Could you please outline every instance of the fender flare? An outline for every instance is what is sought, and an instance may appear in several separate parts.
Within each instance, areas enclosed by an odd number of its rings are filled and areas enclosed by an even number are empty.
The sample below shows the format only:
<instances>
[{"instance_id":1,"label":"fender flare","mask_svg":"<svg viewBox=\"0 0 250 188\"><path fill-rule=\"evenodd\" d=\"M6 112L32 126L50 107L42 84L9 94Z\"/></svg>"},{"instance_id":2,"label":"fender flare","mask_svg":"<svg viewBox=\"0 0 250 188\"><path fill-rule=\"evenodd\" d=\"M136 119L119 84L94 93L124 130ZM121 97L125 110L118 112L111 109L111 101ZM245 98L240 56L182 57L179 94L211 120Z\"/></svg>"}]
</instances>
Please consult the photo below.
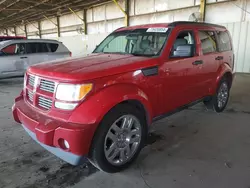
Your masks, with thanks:
<instances>
[{"instance_id":1,"label":"fender flare","mask_svg":"<svg viewBox=\"0 0 250 188\"><path fill-rule=\"evenodd\" d=\"M219 84L221 79L227 74L230 74L232 77L233 79L233 75L231 67L226 63L223 63L219 68L217 72L217 76L215 82L215 87L213 89L214 93L215 92Z\"/></svg>"},{"instance_id":2,"label":"fender flare","mask_svg":"<svg viewBox=\"0 0 250 188\"><path fill-rule=\"evenodd\" d=\"M93 95L91 95L84 100L72 113L71 117L69 118L69 122L72 122L82 124L93 124L95 130L103 118L112 108L121 103L126 101L133 100L140 102L143 106L146 113L148 122L152 122L152 108L148 98L146 94L139 88L133 84L115 84L102 89Z\"/></svg>"}]
</instances>

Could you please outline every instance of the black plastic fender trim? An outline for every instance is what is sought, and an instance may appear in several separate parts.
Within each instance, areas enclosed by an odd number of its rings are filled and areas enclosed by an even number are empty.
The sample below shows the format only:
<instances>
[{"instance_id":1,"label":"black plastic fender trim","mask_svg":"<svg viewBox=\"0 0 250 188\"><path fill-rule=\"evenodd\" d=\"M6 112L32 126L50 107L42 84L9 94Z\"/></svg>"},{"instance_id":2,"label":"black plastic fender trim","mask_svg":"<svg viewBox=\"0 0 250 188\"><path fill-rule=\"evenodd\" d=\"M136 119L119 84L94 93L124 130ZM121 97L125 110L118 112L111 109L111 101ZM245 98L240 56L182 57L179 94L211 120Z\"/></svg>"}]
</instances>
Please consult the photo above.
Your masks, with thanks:
<instances>
[{"instance_id":1,"label":"black plastic fender trim","mask_svg":"<svg viewBox=\"0 0 250 188\"><path fill-rule=\"evenodd\" d=\"M158 66L153 66L155 67L151 67L143 69L142 68L142 72L144 76L153 76L158 75Z\"/></svg>"}]
</instances>

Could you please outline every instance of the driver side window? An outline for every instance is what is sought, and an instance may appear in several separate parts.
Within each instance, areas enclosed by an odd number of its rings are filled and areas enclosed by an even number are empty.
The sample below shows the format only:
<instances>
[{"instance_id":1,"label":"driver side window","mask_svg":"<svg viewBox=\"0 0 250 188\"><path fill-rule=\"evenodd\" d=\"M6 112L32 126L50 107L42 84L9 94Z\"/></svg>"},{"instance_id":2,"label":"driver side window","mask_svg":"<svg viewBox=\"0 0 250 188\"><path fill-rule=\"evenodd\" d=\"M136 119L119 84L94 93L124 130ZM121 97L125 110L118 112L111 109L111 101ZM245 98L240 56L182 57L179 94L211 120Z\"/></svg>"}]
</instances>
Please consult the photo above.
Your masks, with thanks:
<instances>
[{"instance_id":1,"label":"driver side window","mask_svg":"<svg viewBox=\"0 0 250 188\"><path fill-rule=\"evenodd\" d=\"M171 57L189 57L193 56L193 52L195 51L195 44L194 35L192 31L184 31L179 33L172 47L171 53ZM181 51L183 51L183 54L181 54Z\"/></svg>"},{"instance_id":2,"label":"driver side window","mask_svg":"<svg viewBox=\"0 0 250 188\"><path fill-rule=\"evenodd\" d=\"M6 47L1 50L2 54L7 55L18 55L25 54L25 44L19 43L17 44L12 44Z\"/></svg>"}]
</instances>

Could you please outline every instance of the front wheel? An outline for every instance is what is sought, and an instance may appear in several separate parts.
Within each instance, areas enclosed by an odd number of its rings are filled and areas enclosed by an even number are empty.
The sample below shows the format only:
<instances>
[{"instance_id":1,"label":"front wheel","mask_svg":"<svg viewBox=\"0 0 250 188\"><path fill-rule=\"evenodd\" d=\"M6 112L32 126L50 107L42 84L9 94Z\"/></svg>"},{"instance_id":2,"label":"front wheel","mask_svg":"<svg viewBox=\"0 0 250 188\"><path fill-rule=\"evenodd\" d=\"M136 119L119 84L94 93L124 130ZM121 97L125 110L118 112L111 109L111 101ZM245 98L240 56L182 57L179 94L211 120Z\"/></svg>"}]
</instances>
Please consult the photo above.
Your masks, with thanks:
<instances>
[{"instance_id":1,"label":"front wheel","mask_svg":"<svg viewBox=\"0 0 250 188\"><path fill-rule=\"evenodd\" d=\"M92 145L90 153L90 160L92 164L101 170L107 172L111 173L118 172L126 168L135 160L143 146L144 146L147 133L146 122L143 114L134 107L126 104L121 104L111 110L104 118L96 132Z\"/></svg>"},{"instance_id":2,"label":"front wheel","mask_svg":"<svg viewBox=\"0 0 250 188\"><path fill-rule=\"evenodd\" d=\"M230 91L230 88L229 83L227 79L223 78L220 82L215 95L209 100L208 101L204 101L204 104L208 107L206 108L212 109L216 112L220 113L221 112L225 109L228 103Z\"/></svg>"}]
</instances>

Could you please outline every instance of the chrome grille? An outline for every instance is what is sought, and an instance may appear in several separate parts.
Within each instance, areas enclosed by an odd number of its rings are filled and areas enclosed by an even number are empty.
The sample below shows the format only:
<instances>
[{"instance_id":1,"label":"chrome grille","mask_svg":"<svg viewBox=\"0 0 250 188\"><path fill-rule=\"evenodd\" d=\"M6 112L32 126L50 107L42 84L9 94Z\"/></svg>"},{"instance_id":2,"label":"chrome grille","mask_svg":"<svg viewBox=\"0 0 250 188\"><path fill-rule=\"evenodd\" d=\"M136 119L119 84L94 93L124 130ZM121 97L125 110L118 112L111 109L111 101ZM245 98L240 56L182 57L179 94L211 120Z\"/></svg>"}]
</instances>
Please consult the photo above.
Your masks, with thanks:
<instances>
[{"instance_id":1,"label":"chrome grille","mask_svg":"<svg viewBox=\"0 0 250 188\"><path fill-rule=\"evenodd\" d=\"M35 76L29 75L28 80L28 84L33 87L34 87L35 81Z\"/></svg>"},{"instance_id":2,"label":"chrome grille","mask_svg":"<svg viewBox=\"0 0 250 188\"><path fill-rule=\"evenodd\" d=\"M30 91L29 90L27 94L28 96L28 100L31 102L33 102L33 98L34 94Z\"/></svg>"},{"instance_id":3,"label":"chrome grille","mask_svg":"<svg viewBox=\"0 0 250 188\"><path fill-rule=\"evenodd\" d=\"M33 106L38 107L44 110L49 110L51 109L53 104L53 99L52 101L51 97L54 97L55 87L55 82L44 79L38 76L30 75L28 75L27 82L27 86L28 86L26 90L27 91L26 98L27 96L27 101L29 101ZM44 91L49 92L46 94L45 92L41 92ZM48 94L48 93L52 93L53 94Z\"/></svg>"},{"instance_id":4,"label":"chrome grille","mask_svg":"<svg viewBox=\"0 0 250 188\"><path fill-rule=\"evenodd\" d=\"M54 93L55 87L55 83L54 82L42 79L41 78L40 85L40 89L44 91L51 92L49 93Z\"/></svg>"},{"instance_id":5,"label":"chrome grille","mask_svg":"<svg viewBox=\"0 0 250 188\"><path fill-rule=\"evenodd\" d=\"M38 99L38 106L39 106L47 110L49 110L52 106L52 100L50 99L45 98L41 96L39 96Z\"/></svg>"}]
</instances>

